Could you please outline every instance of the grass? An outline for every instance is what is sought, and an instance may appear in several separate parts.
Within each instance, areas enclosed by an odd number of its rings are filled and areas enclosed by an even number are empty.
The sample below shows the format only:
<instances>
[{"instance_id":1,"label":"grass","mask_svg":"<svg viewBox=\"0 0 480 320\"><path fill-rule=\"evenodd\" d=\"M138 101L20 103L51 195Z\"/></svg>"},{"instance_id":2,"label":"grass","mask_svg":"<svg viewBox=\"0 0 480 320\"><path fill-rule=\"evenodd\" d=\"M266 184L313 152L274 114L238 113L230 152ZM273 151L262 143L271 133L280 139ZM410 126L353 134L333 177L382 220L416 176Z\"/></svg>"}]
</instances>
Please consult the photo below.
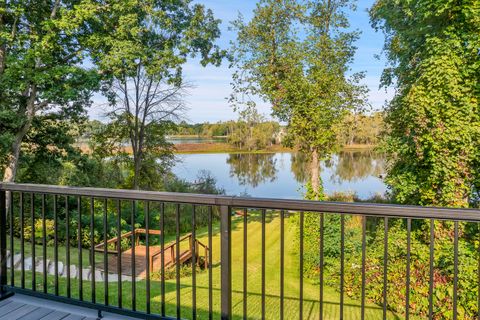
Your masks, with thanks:
<instances>
[{"instance_id":1,"label":"grass","mask_svg":"<svg viewBox=\"0 0 480 320\"><path fill-rule=\"evenodd\" d=\"M278 216L270 215L267 220L266 229L265 257L266 265L265 275L266 291L265 303L267 319L278 319L280 307L280 258L279 254L280 244L280 222ZM248 285L247 312L249 320L261 318L261 224L255 216L249 216L247 249L248 253L247 280ZM285 238L285 319L297 319L299 314L299 258L296 253L298 244L295 240L295 233L286 217ZM234 319L241 319L243 315L243 220L235 218L232 224L232 302ZM220 240L217 226L212 240L213 268L213 304L214 318L220 318ZM303 319L319 319L319 286L308 279L304 279ZM198 319L208 319L208 272L201 271L197 273L196 306ZM181 278L180 284L181 318L192 318L192 276ZM334 288L324 287L324 319L340 319L339 294ZM165 299L166 315L176 316L176 284L174 279L165 281L166 294ZM345 297L344 319L361 319L361 302ZM151 312L161 313L161 282L151 281ZM146 281L136 282L137 310L146 311ZM132 283L122 282L122 291L123 308L132 308ZM367 303L365 311L365 319L382 319L382 310L380 306ZM109 305L117 305L118 283L109 283ZM104 303L104 283L96 283L96 295L98 303ZM90 282L83 282L83 299L90 301L92 290ZM72 297L79 298L79 280L72 280L71 287ZM60 278L59 295L67 295L66 278ZM54 277L47 276L48 292L54 293ZM208 243L207 233L199 229L198 238L204 243ZM42 290L43 275L37 273L37 289ZM76 248L71 248L71 262L78 261ZM31 289L31 272L27 272L26 287ZM88 266L88 251L84 250L83 255L84 266ZM20 283L20 273L15 271L16 285ZM64 257L65 249L59 248L60 258ZM48 247L47 255L53 254L53 248ZM393 314L388 313L388 319L398 318ZM36 254L41 254L41 248Z\"/></svg>"}]
</instances>

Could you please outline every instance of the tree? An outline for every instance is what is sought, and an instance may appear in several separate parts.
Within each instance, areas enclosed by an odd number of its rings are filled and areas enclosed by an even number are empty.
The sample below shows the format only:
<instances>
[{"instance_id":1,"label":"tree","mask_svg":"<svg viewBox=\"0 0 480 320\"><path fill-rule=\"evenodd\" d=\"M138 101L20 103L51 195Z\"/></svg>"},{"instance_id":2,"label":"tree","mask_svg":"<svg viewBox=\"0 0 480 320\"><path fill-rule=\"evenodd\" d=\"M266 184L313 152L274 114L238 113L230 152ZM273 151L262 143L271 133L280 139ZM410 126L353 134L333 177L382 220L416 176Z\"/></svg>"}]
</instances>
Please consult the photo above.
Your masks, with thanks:
<instances>
[{"instance_id":1,"label":"tree","mask_svg":"<svg viewBox=\"0 0 480 320\"><path fill-rule=\"evenodd\" d=\"M358 37L358 32L346 31L349 26L344 10L349 6L348 1L342 0L308 1L284 1L263 0L258 4L251 22L245 23L241 17L233 24L238 32L237 43L232 46L233 64L236 68L231 103L237 108L245 104L247 108L255 108L254 95L272 104L273 115L287 124L286 144L290 146L294 145L309 156L310 172L309 193L313 199L320 199L322 191L319 168L321 159L328 158L337 147L334 128L341 120L347 110L364 106L366 88L358 84L363 75L359 73L347 76L355 50L353 43Z\"/></svg>"},{"instance_id":2,"label":"tree","mask_svg":"<svg viewBox=\"0 0 480 320\"><path fill-rule=\"evenodd\" d=\"M133 137L135 143L141 143L141 149L137 149L137 157L141 155L141 167L138 166L138 158L132 161L132 155L134 152L131 146L131 134L137 134L133 125L132 127L132 119L125 119L130 116L127 114L122 114L118 116L112 116L112 120L92 134L92 139L90 142L90 149L93 151L91 156L101 162L105 159L112 165L121 168L124 176L122 188L140 188L150 190L164 190L163 178L168 174L173 164L173 145L165 140L166 132L174 126L172 122L164 120L160 121L149 121L142 125L142 131L141 136Z\"/></svg>"},{"instance_id":3,"label":"tree","mask_svg":"<svg viewBox=\"0 0 480 320\"><path fill-rule=\"evenodd\" d=\"M375 112L372 114L349 112L343 119L341 123L335 128L338 141L341 146L356 144L377 145L382 135L385 131L383 119L383 113L379 112Z\"/></svg>"},{"instance_id":4,"label":"tree","mask_svg":"<svg viewBox=\"0 0 480 320\"><path fill-rule=\"evenodd\" d=\"M108 126L117 128L105 131L106 135L117 143L117 149L122 150L125 142L128 141L133 159L133 181L132 185L134 189L139 189L141 181L147 182L149 177L145 173L148 166L144 168L144 163L151 158L160 160L169 158L172 154L172 145L165 140L166 132L174 126L174 121L180 119L185 109L183 98L186 88L185 84L170 85L161 79L155 80L155 77L146 74L143 66L139 65L138 73L135 77L121 80L114 79L109 93L115 93L112 102L113 110L108 113L111 122ZM146 187L149 183L143 183L141 187ZM165 161L158 161L158 164L165 164ZM124 158L129 161L128 157Z\"/></svg>"},{"instance_id":5,"label":"tree","mask_svg":"<svg viewBox=\"0 0 480 320\"><path fill-rule=\"evenodd\" d=\"M44 119L47 114L58 115L62 118L71 120L77 118L90 103L90 92L98 86L98 76L94 69L87 68L81 64L85 56L86 40L96 32L89 23L89 19L95 14L95 7L87 1L11 1L1 0L0 6L0 131L2 154L0 162L4 170L3 181L15 181L23 141L31 129L35 121Z\"/></svg>"},{"instance_id":6,"label":"tree","mask_svg":"<svg viewBox=\"0 0 480 320\"><path fill-rule=\"evenodd\" d=\"M272 121L267 121L264 116L258 113L256 109L247 109L240 112L240 117L238 121L232 124L232 129L228 137L228 142L236 147L250 151L255 150L261 150L271 146L275 141L275 139L279 132L281 126L277 123Z\"/></svg>"},{"instance_id":7,"label":"tree","mask_svg":"<svg viewBox=\"0 0 480 320\"><path fill-rule=\"evenodd\" d=\"M189 57L199 56L201 65L213 64L219 65L224 54L213 42L221 35L218 26L220 21L215 19L211 11L198 4L192 5L190 0L163 1L145 0L140 2L136 1L126 1L116 14L108 17L108 24L106 28L117 26L116 31L103 43L98 45L102 50L93 58L104 72L110 76L103 89L106 94L113 109L109 114L116 127L123 129L110 131L110 133L119 134L113 138L119 143L124 137L128 139L133 157L133 188L138 189L140 184L144 164L148 159L161 154L162 146L166 146L164 137L173 122L180 119L185 108L183 97L188 86L183 80L182 67Z\"/></svg>"},{"instance_id":8,"label":"tree","mask_svg":"<svg viewBox=\"0 0 480 320\"><path fill-rule=\"evenodd\" d=\"M373 26L385 34L385 49L389 63L382 76L382 86L395 86L396 94L386 109L386 122L390 132L385 142L390 164L386 180L396 201L403 203L442 206L467 206L479 189L479 165L480 117L479 108L480 86L480 61L478 51L480 44L480 8L477 0L461 1L435 0L409 1L377 0L370 12Z\"/></svg>"}]
</instances>

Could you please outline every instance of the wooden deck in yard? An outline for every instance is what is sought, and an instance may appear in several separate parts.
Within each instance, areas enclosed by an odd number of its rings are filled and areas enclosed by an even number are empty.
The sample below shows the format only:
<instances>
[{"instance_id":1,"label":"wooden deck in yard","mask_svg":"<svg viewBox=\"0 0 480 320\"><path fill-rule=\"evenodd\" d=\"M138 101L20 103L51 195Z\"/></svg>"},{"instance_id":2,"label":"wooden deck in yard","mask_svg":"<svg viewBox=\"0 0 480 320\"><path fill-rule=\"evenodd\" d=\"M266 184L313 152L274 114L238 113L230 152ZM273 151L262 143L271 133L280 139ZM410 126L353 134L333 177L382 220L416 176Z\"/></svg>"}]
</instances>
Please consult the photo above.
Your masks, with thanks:
<instances>
[{"instance_id":1,"label":"wooden deck in yard","mask_svg":"<svg viewBox=\"0 0 480 320\"><path fill-rule=\"evenodd\" d=\"M146 278L147 272L147 263L146 246L139 245L135 247L135 277L140 278ZM121 252L121 275L132 276L132 267L133 263L132 248ZM150 246L149 249L150 256L155 256L153 260L153 264L150 271L157 272L161 270L161 248L158 246ZM108 273L118 273L118 260L116 255L110 255L108 259ZM175 257L170 252L166 252L164 256L164 265L166 269L175 265ZM192 258L192 252L189 250L184 250L180 252L180 263L182 264L188 261ZM104 271L104 267L103 263L97 263L96 268Z\"/></svg>"},{"instance_id":2,"label":"wooden deck in yard","mask_svg":"<svg viewBox=\"0 0 480 320\"><path fill-rule=\"evenodd\" d=\"M95 251L99 253L107 253L108 257L108 273L118 275L119 271L122 276L133 276L133 265L135 265L135 277L143 279L147 277L147 266L149 266L150 274L161 271L162 265L162 248L158 245L151 245L148 247L149 251L147 256L147 246L140 244L140 235L146 235L147 231L144 229L135 229L135 230L110 239L106 243L101 243L95 246ZM164 245L163 249L164 269L175 267L177 260L177 244L179 247L178 263L182 265L191 261L193 256L194 247L195 249L196 263L200 266L207 268L208 264L208 257L210 253L209 247L194 238L191 233L178 238L178 245L176 241ZM121 239L131 239L130 248L120 252L120 271L118 266L119 244ZM160 230L149 230L148 234L156 236L160 235ZM95 264L97 269L104 271L105 267L103 262Z\"/></svg>"}]
</instances>

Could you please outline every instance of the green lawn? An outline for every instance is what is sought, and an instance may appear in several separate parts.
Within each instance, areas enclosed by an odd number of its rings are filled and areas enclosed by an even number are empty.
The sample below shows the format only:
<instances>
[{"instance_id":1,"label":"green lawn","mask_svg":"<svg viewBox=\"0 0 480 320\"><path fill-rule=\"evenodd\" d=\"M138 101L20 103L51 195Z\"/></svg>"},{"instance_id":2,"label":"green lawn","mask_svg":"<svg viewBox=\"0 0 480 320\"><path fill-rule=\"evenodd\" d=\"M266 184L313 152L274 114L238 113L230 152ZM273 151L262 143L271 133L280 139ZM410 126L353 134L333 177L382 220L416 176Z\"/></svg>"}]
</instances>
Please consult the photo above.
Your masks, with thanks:
<instances>
[{"instance_id":1,"label":"green lawn","mask_svg":"<svg viewBox=\"0 0 480 320\"><path fill-rule=\"evenodd\" d=\"M276 216L266 221L266 319L278 319L280 306L280 278L279 274L280 258L279 252L280 244L280 220ZM248 297L247 301L248 309L248 319L260 319L261 311L261 224L252 216L248 225ZM299 244L295 241L294 230L289 225L286 218L285 240L285 319L298 319L299 303L299 261L295 246ZM232 226L232 275L233 289L232 300L234 319L243 318L243 225L241 220L234 219ZM215 232L212 251L214 263L213 274L213 309L215 313L215 318L219 318L220 302L220 241L219 234ZM305 279L304 284L304 319L319 319L319 286ZM208 272L202 271L197 274L197 310L199 319L207 319L208 311ZM335 289L324 287L324 319L339 319L339 294ZM181 310L182 318L191 318L192 292L192 277L182 277L181 282ZM166 281L166 309L168 315L175 316L176 312L176 288L174 279ZM345 298L344 319L360 319L361 310L359 301ZM160 281L151 281L151 290L152 312L160 313L161 300L160 289ZM136 283L137 297L137 310L145 310L146 306L145 293L145 280ZM130 282L122 282L122 289L123 307L131 308L132 286ZM365 313L366 319L381 319L383 314L380 306L368 304ZM111 305L117 305L117 283L109 283L109 301ZM103 283L96 283L97 302L104 303L104 292ZM91 296L91 282L84 282L84 299L89 300ZM78 297L78 280L72 280L72 297ZM66 295L66 278L60 278L60 294ZM54 286L54 277L48 276L48 289L52 294ZM201 232L198 236L203 243L208 243L207 233ZM72 262L78 261L76 248L71 248ZM85 250L83 256L84 266L88 266L88 251ZM41 289L42 276L37 274L37 289ZM26 272L28 276L26 286L31 287L30 272ZM65 248L59 248L61 261L65 253ZM50 246L47 251L49 256L54 251ZM396 319L396 315L389 313L389 319ZM19 272L16 272L17 286L19 283ZM40 245L37 250L37 255L41 253Z\"/></svg>"}]
</instances>

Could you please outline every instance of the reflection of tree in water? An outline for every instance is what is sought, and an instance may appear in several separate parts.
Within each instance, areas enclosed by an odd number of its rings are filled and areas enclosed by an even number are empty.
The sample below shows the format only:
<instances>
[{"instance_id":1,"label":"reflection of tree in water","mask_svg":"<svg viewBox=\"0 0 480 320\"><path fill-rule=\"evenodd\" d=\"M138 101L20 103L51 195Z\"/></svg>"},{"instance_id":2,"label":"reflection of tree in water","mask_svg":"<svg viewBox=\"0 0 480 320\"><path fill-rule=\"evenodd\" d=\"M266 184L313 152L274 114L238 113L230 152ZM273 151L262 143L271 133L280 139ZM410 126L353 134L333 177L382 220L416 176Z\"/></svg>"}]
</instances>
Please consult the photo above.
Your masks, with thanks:
<instances>
[{"instance_id":1,"label":"reflection of tree in water","mask_svg":"<svg viewBox=\"0 0 480 320\"><path fill-rule=\"evenodd\" d=\"M371 151L355 151L353 152L350 151L346 152L340 152L331 164L326 163L327 168L334 166L334 172L331 180L338 181L355 181L366 178L369 176L378 176L384 172L385 166L385 161L381 154Z\"/></svg>"},{"instance_id":2,"label":"reflection of tree in water","mask_svg":"<svg viewBox=\"0 0 480 320\"><path fill-rule=\"evenodd\" d=\"M309 180L310 171L309 168L308 157L303 153L298 152L296 153L292 153L291 156L291 170L297 182L304 184Z\"/></svg>"},{"instance_id":3,"label":"reflection of tree in water","mask_svg":"<svg viewBox=\"0 0 480 320\"><path fill-rule=\"evenodd\" d=\"M267 181L271 182L275 181L277 172L275 154L252 154L247 153L243 154L229 154L227 162L230 166L230 177L237 177L241 185L250 185L254 187L258 186L258 185Z\"/></svg>"},{"instance_id":4,"label":"reflection of tree in water","mask_svg":"<svg viewBox=\"0 0 480 320\"><path fill-rule=\"evenodd\" d=\"M325 168L333 169L333 174L330 180L339 182L344 181L350 182L365 178L369 176L378 176L384 172L385 168L385 161L382 155L372 151L344 151L321 163ZM291 170L298 182L304 184L309 180L308 158L303 153L292 153L291 158Z\"/></svg>"}]
</instances>

